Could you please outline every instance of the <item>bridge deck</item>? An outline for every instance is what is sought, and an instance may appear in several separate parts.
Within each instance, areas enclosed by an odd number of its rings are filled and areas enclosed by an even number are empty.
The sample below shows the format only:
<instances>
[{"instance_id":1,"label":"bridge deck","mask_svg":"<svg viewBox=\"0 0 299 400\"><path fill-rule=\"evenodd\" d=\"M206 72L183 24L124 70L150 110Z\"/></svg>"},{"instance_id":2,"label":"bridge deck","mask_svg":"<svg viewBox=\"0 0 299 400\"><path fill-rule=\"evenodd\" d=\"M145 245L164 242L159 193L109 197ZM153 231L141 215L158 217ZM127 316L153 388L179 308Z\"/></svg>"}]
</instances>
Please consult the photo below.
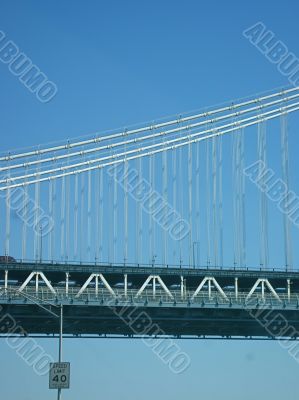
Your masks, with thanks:
<instances>
[{"instance_id":1,"label":"bridge deck","mask_svg":"<svg viewBox=\"0 0 299 400\"><path fill-rule=\"evenodd\" d=\"M46 288L40 288L38 294L34 293L34 288L26 288L24 294L31 296L36 295L42 305L52 304L52 311L56 311L55 305L62 303L64 307L64 333L74 335L116 335L139 336L144 334L157 336L166 335L173 335L179 337L191 336L198 337L213 335L224 337L241 337L245 338L254 337L272 338L276 336L296 336L299 331L299 307L298 296L294 294L289 299L284 295L280 295L281 302L270 294L265 295L264 300L259 293L246 302L247 293L239 292L237 300L233 292L226 292L228 300L215 293L209 297L206 293L202 293L192 300L189 291L182 300L179 291L173 291L174 299L170 299L164 292L158 290L155 296L148 290L136 299L137 290L129 290L126 297L122 290L117 290L117 297L112 296L107 290L101 289L97 294L94 289L89 289L77 298L78 289L71 288L67 296L62 288L56 288L56 296ZM9 288L1 292L0 299L3 308L2 315L8 313L14 318L16 325L21 326L27 334L38 334L49 335L58 333L59 325L59 320L42 309L14 289ZM8 333L2 330L2 334Z\"/></svg>"}]
</instances>

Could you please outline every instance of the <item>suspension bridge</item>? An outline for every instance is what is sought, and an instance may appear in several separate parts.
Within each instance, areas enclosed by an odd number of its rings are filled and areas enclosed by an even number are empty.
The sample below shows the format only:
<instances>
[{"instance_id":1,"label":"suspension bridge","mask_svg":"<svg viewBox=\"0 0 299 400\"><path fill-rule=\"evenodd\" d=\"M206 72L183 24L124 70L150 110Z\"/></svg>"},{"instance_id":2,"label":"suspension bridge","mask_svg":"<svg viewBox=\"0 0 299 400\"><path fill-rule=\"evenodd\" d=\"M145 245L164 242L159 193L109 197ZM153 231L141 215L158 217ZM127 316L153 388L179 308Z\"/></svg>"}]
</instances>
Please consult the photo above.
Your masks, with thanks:
<instances>
[{"instance_id":1,"label":"suspension bridge","mask_svg":"<svg viewBox=\"0 0 299 400\"><path fill-rule=\"evenodd\" d=\"M64 306L64 333L73 337L133 337L169 335L182 338L272 338L289 336L297 339L299 327L299 284L298 253L295 246L298 235L299 200L297 196L296 155L299 102L299 88L292 87L208 109L111 132L104 132L59 143L0 154L0 235L3 251L0 261L0 303L3 311L11 315L26 335L56 335L60 327L44 307ZM4 337L8 328L4 327L0 332Z\"/></svg>"}]
</instances>

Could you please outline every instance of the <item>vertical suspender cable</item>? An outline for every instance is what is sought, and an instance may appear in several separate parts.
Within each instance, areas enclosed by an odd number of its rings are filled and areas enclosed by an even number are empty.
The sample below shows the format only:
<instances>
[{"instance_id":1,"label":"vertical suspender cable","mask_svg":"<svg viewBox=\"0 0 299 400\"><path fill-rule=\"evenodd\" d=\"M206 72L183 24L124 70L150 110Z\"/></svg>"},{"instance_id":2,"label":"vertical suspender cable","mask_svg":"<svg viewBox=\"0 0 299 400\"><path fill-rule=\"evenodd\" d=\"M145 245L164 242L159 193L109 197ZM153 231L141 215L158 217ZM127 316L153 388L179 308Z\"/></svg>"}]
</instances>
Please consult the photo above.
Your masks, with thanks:
<instances>
[{"instance_id":1,"label":"vertical suspender cable","mask_svg":"<svg viewBox=\"0 0 299 400\"><path fill-rule=\"evenodd\" d=\"M149 218L149 263L155 264L154 263L154 253L153 232L153 227L154 223L153 216L153 201L152 197L149 201L149 211L150 209ZM151 191L153 194L154 188L154 164L153 155L149 155L149 178L151 187Z\"/></svg>"},{"instance_id":2,"label":"vertical suspender cable","mask_svg":"<svg viewBox=\"0 0 299 400\"><path fill-rule=\"evenodd\" d=\"M60 255L63 262L65 259L65 218L66 202L66 198L65 200L66 195L65 182L65 177L63 177L61 183L61 221L60 232L61 230L60 237Z\"/></svg>"},{"instance_id":3,"label":"vertical suspender cable","mask_svg":"<svg viewBox=\"0 0 299 400\"><path fill-rule=\"evenodd\" d=\"M167 152L163 150L162 155L162 169L163 199L163 207L164 219L162 215L162 220L163 218L165 225L166 223L168 210L167 201L168 194L167 187ZM164 266L167 264L167 235L166 226L164 226L163 228L162 226L163 234L163 255L162 262Z\"/></svg>"},{"instance_id":4,"label":"vertical suspender cable","mask_svg":"<svg viewBox=\"0 0 299 400\"><path fill-rule=\"evenodd\" d=\"M87 259L90 263L91 259L91 202L92 200L91 193L92 179L91 172L89 169L88 174L88 193L87 204L88 208L87 213Z\"/></svg>"},{"instance_id":5,"label":"vertical suspender cable","mask_svg":"<svg viewBox=\"0 0 299 400\"><path fill-rule=\"evenodd\" d=\"M192 211L192 146L190 142L189 141L188 148L188 207L189 233L189 265L191 266L195 266L195 261L193 258L193 223L192 218L193 220Z\"/></svg>"},{"instance_id":6,"label":"vertical suspender cable","mask_svg":"<svg viewBox=\"0 0 299 400\"><path fill-rule=\"evenodd\" d=\"M125 156L125 160L124 167L125 165L124 172L125 176L124 177L124 264L125 266L128 260L128 163ZM125 147L125 152L126 150L126 145Z\"/></svg>"},{"instance_id":7,"label":"vertical suspender cable","mask_svg":"<svg viewBox=\"0 0 299 400\"><path fill-rule=\"evenodd\" d=\"M214 265L217 266L218 264L218 231L217 226L218 228L217 213L217 146L216 137L213 137L212 140L212 187L213 199L212 204L213 214L212 212L213 218L213 233L214 253Z\"/></svg>"},{"instance_id":8,"label":"vertical suspender cable","mask_svg":"<svg viewBox=\"0 0 299 400\"><path fill-rule=\"evenodd\" d=\"M265 267L268 267L269 263L269 250L268 231L268 202L267 197L265 192L263 197L264 201L264 205L265 225L264 229L265 235ZM266 137L267 133L266 126L267 128L266 121L263 125L263 131L264 129L263 135L264 139L263 144L263 152L264 156L265 164L267 164L267 160L266 145L267 141Z\"/></svg>"},{"instance_id":9,"label":"vertical suspender cable","mask_svg":"<svg viewBox=\"0 0 299 400\"><path fill-rule=\"evenodd\" d=\"M53 196L53 180L50 180L49 183L48 201L49 215L50 219L53 220L53 204L52 200ZM53 260L52 249L52 242L53 236L52 238L51 232L49 232L48 239L48 259L49 261Z\"/></svg>"},{"instance_id":10,"label":"vertical suspender cable","mask_svg":"<svg viewBox=\"0 0 299 400\"><path fill-rule=\"evenodd\" d=\"M260 235L261 239L260 244L260 260L261 266L268 267L268 232L267 209L267 199L265 191L261 189L260 196L260 231L261 229ZM263 169L267 166L266 153L266 135L265 122L261 121L258 125L258 157L262 162L260 165L260 183L262 188L265 182L265 178L263 174Z\"/></svg>"},{"instance_id":11,"label":"vertical suspender cable","mask_svg":"<svg viewBox=\"0 0 299 400\"><path fill-rule=\"evenodd\" d=\"M233 217L233 251L234 267L239 264L238 263L238 256L237 252L238 248L237 222L237 184L236 186L237 178L237 171L236 173L237 165L237 159L236 161L237 153L236 149L237 147L237 138L238 132L235 133L233 133L232 138L231 144L232 146L232 195Z\"/></svg>"},{"instance_id":12,"label":"vertical suspender cable","mask_svg":"<svg viewBox=\"0 0 299 400\"><path fill-rule=\"evenodd\" d=\"M99 198L100 178L100 169L96 169L95 180L95 227L96 225L95 234L95 262L98 263L99 261Z\"/></svg>"},{"instance_id":13,"label":"vertical suspender cable","mask_svg":"<svg viewBox=\"0 0 299 400\"><path fill-rule=\"evenodd\" d=\"M151 205L151 209L152 229L152 241L153 245L152 250L152 256L153 262L154 264L157 256L157 249L156 238L157 234L156 231L156 222L154 218L154 202L152 202ZM153 179L153 189L155 192L156 179L155 174L156 174L155 170L156 171L155 167L156 157L155 155L152 155L152 167L153 171L152 175Z\"/></svg>"},{"instance_id":14,"label":"vertical suspender cable","mask_svg":"<svg viewBox=\"0 0 299 400\"><path fill-rule=\"evenodd\" d=\"M96 265L99 261L99 196L100 178L99 180L100 174L100 169L97 169L94 174L94 199L95 209L94 224L95 228L94 243L94 255L95 263Z\"/></svg>"},{"instance_id":15,"label":"vertical suspender cable","mask_svg":"<svg viewBox=\"0 0 299 400\"><path fill-rule=\"evenodd\" d=\"M152 252L151 256L153 265L155 263L156 255L157 257L156 250L156 222L154 218L154 200L152 200L151 205L151 211L152 231ZM155 167L156 157L154 153L151 157L152 159L152 190L155 191L155 187L156 183L155 174L156 172ZM155 143L154 139L153 142L154 143Z\"/></svg>"},{"instance_id":16,"label":"vertical suspender cable","mask_svg":"<svg viewBox=\"0 0 299 400\"><path fill-rule=\"evenodd\" d=\"M104 216L103 207L103 168L100 169L99 180L99 228L99 240L98 244L99 250L99 261L103 263L103 214Z\"/></svg>"},{"instance_id":17,"label":"vertical suspender cable","mask_svg":"<svg viewBox=\"0 0 299 400\"><path fill-rule=\"evenodd\" d=\"M233 226L234 248L234 265L238 265L240 267L245 265L246 246L245 241L245 183L243 171L244 167L244 137L243 130L238 130L233 136L233 161L232 165L233 169L232 171L233 191Z\"/></svg>"},{"instance_id":18,"label":"vertical suspender cable","mask_svg":"<svg viewBox=\"0 0 299 400\"><path fill-rule=\"evenodd\" d=\"M222 150L222 136L220 136L218 140L219 140L218 157L219 155L218 161L219 181L218 185L219 199L219 219L218 217L219 223L219 264L221 268L223 265L223 174L223 170L222 165L223 167Z\"/></svg>"},{"instance_id":19,"label":"vertical suspender cable","mask_svg":"<svg viewBox=\"0 0 299 400\"><path fill-rule=\"evenodd\" d=\"M34 222L34 256L36 261L40 259L41 257L40 251L41 243L42 238L40 232L39 222L40 214L39 216L40 206L40 182L36 182L34 186L35 186L35 201ZM40 170L40 165L38 165L37 172L41 171Z\"/></svg>"},{"instance_id":20,"label":"vertical suspender cable","mask_svg":"<svg viewBox=\"0 0 299 400\"><path fill-rule=\"evenodd\" d=\"M178 183L178 187L180 188L179 193L179 204L181 216L185 215L184 214L183 192L182 188L184 187L183 180L183 173L182 168L183 170L182 156L182 152L183 150L181 146L179 149L179 173L178 178L179 182ZM182 234L179 241L179 247L180 257L179 261L180 265L181 266L183 262L183 241ZM183 131L180 131L180 137L182 132Z\"/></svg>"},{"instance_id":21,"label":"vertical suspender cable","mask_svg":"<svg viewBox=\"0 0 299 400\"><path fill-rule=\"evenodd\" d=\"M78 220L79 202L79 196L78 189L79 191L78 182L78 174L75 174L74 194L74 260L77 260L78 254Z\"/></svg>"},{"instance_id":22,"label":"vertical suspender cable","mask_svg":"<svg viewBox=\"0 0 299 400\"><path fill-rule=\"evenodd\" d=\"M117 217L118 205L117 176L117 168L115 167L113 171L114 190L113 197L113 246L113 257L112 262L116 263L116 259L117 255L116 256L117 248Z\"/></svg>"},{"instance_id":23,"label":"vertical suspender cable","mask_svg":"<svg viewBox=\"0 0 299 400\"><path fill-rule=\"evenodd\" d=\"M290 198L289 175L289 156L288 133L288 124L287 115L285 112L281 117L281 142L282 164L282 177L284 182L286 186L286 190L285 205L283 216L284 232L285 260L285 265L287 269L292 269L293 260L292 259L292 242L291 231L290 220L288 216L290 211Z\"/></svg>"},{"instance_id":24,"label":"vertical suspender cable","mask_svg":"<svg viewBox=\"0 0 299 400\"><path fill-rule=\"evenodd\" d=\"M69 238L70 234L70 176L67 176L66 179L66 219L65 238L65 260L68 261L70 254L70 242ZM68 158L68 162L69 164L69 160ZM69 153L69 148L68 151Z\"/></svg>"},{"instance_id":25,"label":"vertical suspender cable","mask_svg":"<svg viewBox=\"0 0 299 400\"><path fill-rule=\"evenodd\" d=\"M263 217L264 223L264 229L263 227L264 235L264 260L265 260L264 264L266 268L268 267L269 259L269 254L268 233L268 203L266 193L262 193L263 195L263 209L264 219ZM266 122L264 122L263 125L263 141L262 145L263 159L265 163L265 165L267 164L266 143L266 132L267 134L266 127Z\"/></svg>"},{"instance_id":26,"label":"vertical suspender cable","mask_svg":"<svg viewBox=\"0 0 299 400\"><path fill-rule=\"evenodd\" d=\"M140 224L139 219L139 211L140 203L139 201L135 201L135 264L138 265L139 261L139 249L140 245L139 240L140 240L139 233L140 228L139 225ZM141 178L140 177L140 159L138 159L137 162L138 166L137 167L137 180L136 185L138 186L140 183Z\"/></svg>"},{"instance_id":27,"label":"vertical suspender cable","mask_svg":"<svg viewBox=\"0 0 299 400\"><path fill-rule=\"evenodd\" d=\"M245 265L246 248L245 241L245 180L243 172L244 168L244 132L242 128L236 133L235 164L235 169L236 173L235 177L236 181L236 231L237 255L238 265L241 267Z\"/></svg>"},{"instance_id":28,"label":"vertical suspender cable","mask_svg":"<svg viewBox=\"0 0 299 400\"><path fill-rule=\"evenodd\" d=\"M245 165L245 140L244 129L241 129L240 136L241 142L241 146L240 169L240 190L241 212L241 216L240 216L242 220L241 227L242 225L242 230L240 233L242 240L242 252L241 263L242 267L246 267L246 224L245 201L245 174L243 173Z\"/></svg>"},{"instance_id":29,"label":"vertical suspender cable","mask_svg":"<svg viewBox=\"0 0 299 400\"><path fill-rule=\"evenodd\" d=\"M28 185L25 185L24 189L23 190L23 206L22 204L23 216L22 235L22 260L24 261L26 258L27 238L27 222L28 202ZM28 171L28 167L26 167L26 174ZM25 183L27 180L28 179L25 179Z\"/></svg>"},{"instance_id":30,"label":"vertical suspender cable","mask_svg":"<svg viewBox=\"0 0 299 400\"><path fill-rule=\"evenodd\" d=\"M149 208L150 206L149 224L150 256L150 260L149 260L152 265L154 265L156 260L157 255L156 252L156 222L154 216L154 208L156 200L155 196L151 196L150 201ZM153 155L150 155L150 179L151 189L152 193L155 193L155 187L156 183L155 176L155 166L156 158L155 154L151 154ZM155 144L155 140L153 137L152 142L153 146Z\"/></svg>"},{"instance_id":31,"label":"vertical suspender cable","mask_svg":"<svg viewBox=\"0 0 299 400\"><path fill-rule=\"evenodd\" d=\"M141 262L141 257L142 253L141 248L142 250L142 213L141 202L137 200L136 205L136 264L142 263ZM137 184L141 186L142 178L142 158L139 158L138 163L138 180Z\"/></svg>"},{"instance_id":32,"label":"vertical suspender cable","mask_svg":"<svg viewBox=\"0 0 299 400\"><path fill-rule=\"evenodd\" d=\"M51 215L53 222L53 227L50 233L49 252L50 256L50 260L53 261L55 258L55 228L56 224L55 224L56 204L56 195L57 197L56 190L56 180L54 179L52 180L51 181L52 187L51 206Z\"/></svg>"},{"instance_id":33,"label":"vertical suspender cable","mask_svg":"<svg viewBox=\"0 0 299 400\"><path fill-rule=\"evenodd\" d=\"M242 131L241 129L238 133L238 145L237 150L238 154L237 175L238 182L237 180L238 201L238 231L238 235L239 247L238 251L239 257L239 265L241 268L242 264L242 230L243 232L242 223L242 212L241 205L242 207L241 196L242 195L241 188L241 150L242 144L241 137Z\"/></svg>"},{"instance_id":34,"label":"vertical suspender cable","mask_svg":"<svg viewBox=\"0 0 299 400\"><path fill-rule=\"evenodd\" d=\"M10 245L11 225L11 203L10 205L11 199L11 189L7 189L6 192L6 225L5 244L5 256L9 256L10 250ZM10 176L10 169L8 169L7 177L9 178ZM8 166L9 166L8 162L7 165Z\"/></svg>"},{"instance_id":35,"label":"vertical suspender cable","mask_svg":"<svg viewBox=\"0 0 299 400\"><path fill-rule=\"evenodd\" d=\"M108 259L108 263L112 263L113 241L113 235L114 235L113 231L114 225L112 221L113 221L113 201L114 203L113 196L112 178L111 175L107 172L106 168L104 171L106 175L108 182L108 200L107 204L108 206L106 210L107 216L107 245ZM111 151L110 154L111 156Z\"/></svg>"},{"instance_id":36,"label":"vertical suspender cable","mask_svg":"<svg viewBox=\"0 0 299 400\"><path fill-rule=\"evenodd\" d=\"M82 262L84 257L84 252L85 234L84 230L85 224L84 213L84 209L85 201L84 203L85 191L85 175L81 173L80 192L80 262Z\"/></svg>"},{"instance_id":37,"label":"vertical suspender cable","mask_svg":"<svg viewBox=\"0 0 299 400\"><path fill-rule=\"evenodd\" d=\"M260 192L259 205L259 212L260 222L259 220L260 226L260 266L263 266L265 262L264 257L263 244L264 246L263 240L264 242L263 227L263 198L262 200L263 194L264 193ZM263 156L261 142L262 144L262 133L263 135L262 128L263 122L259 122L258 125L258 157L259 161L263 162ZM260 166L261 165L259 169L259 176L262 181L263 166L261 162Z\"/></svg>"},{"instance_id":38,"label":"vertical suspender cable","mask_svg":"<svg viewBox=\"0 0 299 400\"><path fill-rule=\"evenodd\" d=\"M236 232L237 238L236 236L237 246L237 254L238 266L240 267L242 266L241 257L241 245L242 243L240 233L242 231L241 226L241 221L240 214L241 216L240 197L241 193L240 192L240 168L241 146L241 141L240 139L241 131L238 131L236 137L236 192Z\"/></svg>"},{"instance_id":39,"label":"vertical suspender cable","mask_svg":"<svg viewBox=\"0 0 299 400\"><path fill-rule=\"evenodd\" d=\"M242 225L243 221L242 212L242 188L243 170L241 166L242 148L242 130L237 130L232 137L232 177L233 199L233 237L234 259L234 266L242 267L242 242L243 244L242 235L243 230ZM234 122L234 119L231 120Z\"/></svg>"},{"instance_id":40,"label":"vertical suspender cable","mask_svg":"<svg viewBox=\"0 0 299 400\"><path fill-rule=\"evenodd\" d=\"M174 210L177 211L177 159L176 161L177 150L173 150L172 153L172 163L173 179L172 183L173 187L172 189L173 205ZM176 265L177 261L176 247L176 243L174 240L173 245L173 264Z\"/></svg>"},{"instance_id":41,"label":"vertical suspender cable","mask_svg":"<svg viewBox=\"0 0 299 400\"><path fill-rule=\"evenodd\" d=\"M210 229L210 154L209 156L210 148L210 142L208 139L206 142L206 219L207 239L207 264L209 267L211 258Z\"/></svg>"},{"instance_id":42,"label":"vertical suspender cable","mask_svg":"<svg viewBox=\"0 0 299 400\"><path fill-rule=\"evenodd\" d=\"M199 268L201 264L200 255L200 247L201 243L200 242L201 238L200 233L200 184L200 142L197 142L196 147L196 181L195 188L196 194L195 198L196 204L196 217L195 221L196 225L196 257L196 264Z\"/></svg>"}]
</instances>

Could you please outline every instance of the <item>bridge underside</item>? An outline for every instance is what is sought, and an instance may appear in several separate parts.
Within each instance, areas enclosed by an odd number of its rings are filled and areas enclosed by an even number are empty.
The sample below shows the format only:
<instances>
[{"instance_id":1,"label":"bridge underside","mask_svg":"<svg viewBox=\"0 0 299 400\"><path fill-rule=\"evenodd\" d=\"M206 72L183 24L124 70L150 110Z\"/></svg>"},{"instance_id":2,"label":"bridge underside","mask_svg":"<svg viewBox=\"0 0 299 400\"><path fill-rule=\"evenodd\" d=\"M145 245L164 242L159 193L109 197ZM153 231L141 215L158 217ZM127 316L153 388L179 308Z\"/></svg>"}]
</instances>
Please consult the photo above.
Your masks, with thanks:
<instances>
[{"instance_id":1,"label":"bridge underside","mask_svg":"<svg viewBox=\"0 0 299 400\"><path fill-rule=\"evenodd\" d=\"M294 330L299 333L299 321L298 310L273 310L256 308L252 310L244 309L199 307L193 308L179 307L143 306L145 307L116 306L64 305L64 334L73 335L114 335L135 337L145 335L157 336L168 335L179 337L191 336L196 337L211 336L253 338L274 338L273 333L280 331L279 327L283 328L288 324L292 329L292 336ZM21 327L28 335L33 334L51 335L59 333L59 319L51 316L47 312L32 304L5 304L2 315L7 313L14 318L16 325ZM291 336L288 329L285 336ZM261 318L254 318L258 313ZM5 335L3 328L1 334ZM10 330L11 335L15 330ZM22 333L16 330L17 334Z\"/></svg>"}]
</instances>

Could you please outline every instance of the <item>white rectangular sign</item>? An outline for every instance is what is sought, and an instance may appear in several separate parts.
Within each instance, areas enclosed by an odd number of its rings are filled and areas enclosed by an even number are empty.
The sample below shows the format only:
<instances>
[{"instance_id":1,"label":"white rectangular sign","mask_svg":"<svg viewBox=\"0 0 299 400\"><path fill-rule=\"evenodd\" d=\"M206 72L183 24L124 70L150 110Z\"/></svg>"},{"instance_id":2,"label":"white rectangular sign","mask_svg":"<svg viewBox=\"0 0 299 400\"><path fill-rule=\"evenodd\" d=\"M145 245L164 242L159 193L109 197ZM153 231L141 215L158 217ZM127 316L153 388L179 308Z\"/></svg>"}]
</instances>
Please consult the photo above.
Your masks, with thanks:
<instances>
[{"instance_id":1,"label":"white rectangular sign","mask_svg":"<svg viewBox=\"0 0 299 400\"><path fill-rule=\"evenodd\" d=\"M70 385L70 363L68 362L60 362L62 363L56 362L58 363L50 363L49 380L49 389L69 389Z\"/></svg>"}]
</instances>

